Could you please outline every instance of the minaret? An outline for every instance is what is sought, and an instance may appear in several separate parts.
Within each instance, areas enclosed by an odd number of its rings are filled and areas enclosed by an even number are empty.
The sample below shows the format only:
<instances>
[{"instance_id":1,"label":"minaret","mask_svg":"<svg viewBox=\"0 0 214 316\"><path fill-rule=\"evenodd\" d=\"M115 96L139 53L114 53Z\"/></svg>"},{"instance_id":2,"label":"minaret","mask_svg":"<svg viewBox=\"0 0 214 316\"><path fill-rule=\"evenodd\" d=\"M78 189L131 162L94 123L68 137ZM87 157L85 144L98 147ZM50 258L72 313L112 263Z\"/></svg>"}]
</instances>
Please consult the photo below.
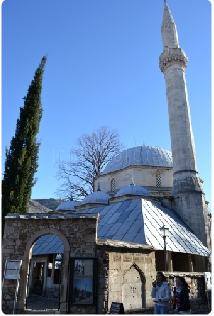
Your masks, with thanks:
<instances>
[{"instance_id":1,"label":"minaret","mask_svg":"<svg viewBox=\"0 0 214 316\"><path fill-rule=\"evenodd\" d=\"M168 6L164 0L164 9L162 27L161 29L163 45L163 51L159 58L160 70L163 72L166 84L166 92L168 103L169 120L171 140L171 146L173 158L173 194L175 198L176 208L180 215L202 242L206 244L205 221L204 219L205 205L204 195L202 191L201 182L197 174L196 165L194 140L191 123L189 103L186 85L185 73L187 62L187 58L184 52L179 46L178 36L175 23Z\"/></svg>"}]
</instances>

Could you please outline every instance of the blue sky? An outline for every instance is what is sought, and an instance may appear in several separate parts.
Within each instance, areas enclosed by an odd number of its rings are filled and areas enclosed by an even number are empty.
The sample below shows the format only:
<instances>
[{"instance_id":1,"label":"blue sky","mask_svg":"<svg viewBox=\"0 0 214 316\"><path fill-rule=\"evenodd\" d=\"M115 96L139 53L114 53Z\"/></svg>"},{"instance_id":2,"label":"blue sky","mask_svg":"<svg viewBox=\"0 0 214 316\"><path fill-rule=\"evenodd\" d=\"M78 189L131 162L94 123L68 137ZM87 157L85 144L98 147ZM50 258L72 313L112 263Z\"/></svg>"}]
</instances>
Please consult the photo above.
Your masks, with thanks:
<instances>
[{"instance_id":1,"label":"blue sky","mask_svg":"<svg viewBox=\"0 0 214 316\"><path fill-rule=\"evenodd\" d=\"M59 183L56 178L57 170L57 160L68 159L70 148L76 145L78 137L85 133L89 133L103 125L118 131L124 148L145 144L159 146L170 150L170 139L164 78L159 69L159 56L162 51L161 35L160 31L163 11L163 0L27 0L6 0L3 4L3 108L2 113L3 135L3 152L14 134L17 118L29 85L42 56L46 53L48 60L44 76L42 99L43 111L39 137L41 144L39 156L39 168L36 176L37 181L32 194L32 198L43 198L54 197ZM210 123L211 102L210 69L211 65L210 46L210 3L206 0L167 0L177 25L180 44L189 58L186 76L191 110L192 122L196 146L198 171L203 179L206 198L210 200Z\"/></svg>"}]
</instances>

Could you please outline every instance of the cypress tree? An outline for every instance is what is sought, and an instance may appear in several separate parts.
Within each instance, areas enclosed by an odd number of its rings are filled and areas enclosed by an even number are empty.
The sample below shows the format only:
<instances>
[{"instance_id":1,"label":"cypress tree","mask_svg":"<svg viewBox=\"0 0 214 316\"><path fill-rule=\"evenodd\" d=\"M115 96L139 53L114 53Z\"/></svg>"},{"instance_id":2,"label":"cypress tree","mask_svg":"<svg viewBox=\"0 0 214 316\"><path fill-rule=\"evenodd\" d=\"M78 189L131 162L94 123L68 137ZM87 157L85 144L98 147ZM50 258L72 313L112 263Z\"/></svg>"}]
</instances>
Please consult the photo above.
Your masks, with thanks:
<instances>
[{"instance_id":1,"label":"cypress tree","mask_svg":"<svg viewBox=\"0 0 214 316\"><path fill-rule=\"evenodd\" d=\"M9 150L6 150L6 155L4 177L2 183L2 208L3 222L4 220L4 216L9 213L27 213L28 203L31 196L31 192L32 188L35 183L34 175L38 166L38 158L39 144L37 141L36 136L39 130L39 126L42 115L41 101L42 79L46 61L46 57L43 57L39 66L36 71L33 79L28 89L27 95L24 99L24 105L20 109L20 116L17 122L15 134L11 141Z\"/></svg>"}]
</instances>

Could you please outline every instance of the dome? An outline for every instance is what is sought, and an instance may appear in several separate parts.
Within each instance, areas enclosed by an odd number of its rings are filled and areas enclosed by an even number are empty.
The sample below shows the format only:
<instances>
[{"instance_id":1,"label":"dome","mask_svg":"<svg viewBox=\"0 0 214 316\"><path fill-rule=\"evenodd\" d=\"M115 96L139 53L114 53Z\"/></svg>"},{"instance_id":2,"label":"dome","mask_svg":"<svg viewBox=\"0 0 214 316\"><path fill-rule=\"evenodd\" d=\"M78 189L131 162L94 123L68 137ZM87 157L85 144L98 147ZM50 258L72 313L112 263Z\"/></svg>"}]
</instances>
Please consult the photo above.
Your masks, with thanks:
<instances>
[{"instance_id":1,"label":"dome","mask_svg":"<svg viewBox=\"0 0 214 316\"><path fill-rule=\"evenodd\" d=\"M102 174L106 174L115 171L123 169L130 166L148 166L163 167L172 168L173 161L172 158L172 153L169 151L159 147L155 147L143 145L141 146L130 148L123 151L116 156L112 158L112 159L107 165Z\"/></svg>"},{"instance_id":2,"label":"dome","mask_svg":"<svg viewBox=\"0 0 214 316\"><path fill-rule=\"evenodd\" d=\"M146 189L142 186L131 184L126 186L125 186L120 189L116 194L114 197L120 197L126 195L145 196L148 196L149 194L147 190L148 189Z\"/></svg>"},{"instance_id":3,"label":"dome","mask_svg":"<svg viewBox=\"0 0 214 316\"><path fill-rule=\"evenodd\" d=\"M109 196L108 194L101 191L98 191L94 192L84 198L79 204L79 205L92 204L102 204L107 205L110 197Z\"/></svg>"},{"instance_id":4,"label":"dome","mask_svg":"<svg viewBox=\"0 0 214 316\"><path fill-rule=\"evenodd\" d=\"M79 203L80 202L72 201L65 201L61 203L60 204L56 209L56 211L71 211L75 210L75 205L76 207Z\"/></svg>"}]
</instances>

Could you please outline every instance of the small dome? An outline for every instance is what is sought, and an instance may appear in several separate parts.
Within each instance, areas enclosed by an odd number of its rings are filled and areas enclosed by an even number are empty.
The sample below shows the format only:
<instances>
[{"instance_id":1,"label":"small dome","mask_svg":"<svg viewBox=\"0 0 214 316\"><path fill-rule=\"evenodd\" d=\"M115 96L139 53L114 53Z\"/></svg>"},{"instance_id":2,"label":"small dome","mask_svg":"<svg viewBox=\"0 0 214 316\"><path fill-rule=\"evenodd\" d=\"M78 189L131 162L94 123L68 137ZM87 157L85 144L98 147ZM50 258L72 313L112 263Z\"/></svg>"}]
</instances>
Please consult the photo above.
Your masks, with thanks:
<instances>
[{"instance_id":1,"label":"small dome","mask_svg":"<svg viewBox=\"0 0 214 316\"><path fill-rule=\"evenodd\" d=\"M126 195L143 196L148 196L149 194L147 190L148 189L146 189L142 186L131 184L126 186L125 186L120 189L114 197L120 197Z\"/></svg>"},{"instance_id":2,"label":"small dome","mask_svg":"<svg viewBox=\"0 0 214 316\"><path fill-rule=\"evenodd\" d=\"M61 203L60 204L56 209L56 211L71 211L75 210L75 206L76 206L80 203L76 201L65 201Z\"/></svg>"},{"instance_id":3,"label":"small dome","mask_svg":"<svg viewBox=\"0 0 214 316\"><path fill-rule=\"evenodd\" d=\"M116 156L112 158L112 159L107 165L102 174L106 174L114 171L121 170L127 167L132 166L147 166L164 167L168 167L172 168L173 161L172 160L172 153L169 151L159 147L155 147L143 145L136 147L127 149L123 151Z\"/></svg>"},{"instance_id":4,"label":"small dome","mask_svg":"<svg viewBox=\"0 0 214 316\"><path fill-rule=\"evenodd\" d=\"M102 204L107 205L110 197L109 195L101 191L97 191L95 192L94 192L84 198L79 204L79 205L92 204Z\"/></svg>"}]
</instances>

